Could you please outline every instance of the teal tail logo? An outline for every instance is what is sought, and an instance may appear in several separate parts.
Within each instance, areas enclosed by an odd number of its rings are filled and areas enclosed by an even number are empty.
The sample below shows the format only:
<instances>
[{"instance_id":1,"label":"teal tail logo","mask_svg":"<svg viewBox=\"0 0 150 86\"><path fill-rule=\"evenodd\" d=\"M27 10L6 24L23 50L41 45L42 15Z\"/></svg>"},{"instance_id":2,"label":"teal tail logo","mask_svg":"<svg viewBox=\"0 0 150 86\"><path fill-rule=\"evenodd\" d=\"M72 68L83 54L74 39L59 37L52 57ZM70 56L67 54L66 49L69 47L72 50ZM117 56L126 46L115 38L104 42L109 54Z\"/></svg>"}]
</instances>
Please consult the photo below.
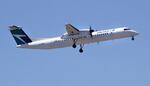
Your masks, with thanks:
<instances>
[{"instance_id":1,"label":"teal tail logo","mask_svg":"<svg viewBox=\"0 0 150 86\"><path fill-rule=\"evenodd\" d=\"M13 26L9 26L11 34L13 35L13 37L15 40L18 46L19 45L26 44L32 42L32 41L22 29L22 28L14 25Z\"/></svg>"}]
</instances>

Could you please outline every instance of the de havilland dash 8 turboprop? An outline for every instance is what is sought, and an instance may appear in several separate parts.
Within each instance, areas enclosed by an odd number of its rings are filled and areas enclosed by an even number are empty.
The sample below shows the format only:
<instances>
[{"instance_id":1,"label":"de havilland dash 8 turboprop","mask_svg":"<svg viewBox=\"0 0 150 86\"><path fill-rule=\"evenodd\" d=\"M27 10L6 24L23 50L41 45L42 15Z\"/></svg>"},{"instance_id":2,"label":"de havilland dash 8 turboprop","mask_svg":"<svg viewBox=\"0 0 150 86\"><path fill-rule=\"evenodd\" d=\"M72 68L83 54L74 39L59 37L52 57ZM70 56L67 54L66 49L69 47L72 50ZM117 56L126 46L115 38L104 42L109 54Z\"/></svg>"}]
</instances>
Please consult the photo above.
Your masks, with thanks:
<instances>
[{"instance_id":1,"label":"de havilland dash 8 turboprop","mask_svg":"<svg viewBox=\"0 0 150 86\"><path fill-rule=\"evenodd\" d=\"M83 52L83 48L84 44L86 44L105 41L111 40L124 38L131 37L131 41L132 40L136 39L134 37L139 34L135 31L131 29L128 27L123 27L111 29L105 30L96 31L91 28L91 27L88 29L84 29L80 30L76 28L72 25L70 24L66 24L66 30L67 32L63 34L63 35L59 37L49 38L42 38L34 40L29 37L22 29L22 27L17 26L13 25L8 27L11 29L9 29L15 40L17 44L17 48L21 48L36 49L50 49L61 48L73 46L71 47L76 48L78 44L80 47L79 52L81 53Z\"/></svg>"}]
</instances>

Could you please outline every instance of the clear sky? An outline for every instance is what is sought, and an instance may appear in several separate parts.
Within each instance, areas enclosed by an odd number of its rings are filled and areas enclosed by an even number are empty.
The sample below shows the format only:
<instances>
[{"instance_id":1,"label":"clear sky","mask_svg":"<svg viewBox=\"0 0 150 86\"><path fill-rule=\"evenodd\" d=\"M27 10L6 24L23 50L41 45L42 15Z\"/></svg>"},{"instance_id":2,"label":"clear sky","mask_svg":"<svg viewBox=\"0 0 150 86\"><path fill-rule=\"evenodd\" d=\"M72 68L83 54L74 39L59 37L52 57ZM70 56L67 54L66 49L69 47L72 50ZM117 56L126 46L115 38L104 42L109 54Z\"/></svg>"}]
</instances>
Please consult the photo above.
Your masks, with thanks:
<instances>
[{"instance_id":1,"label":"clear sky","mask_svg":"<svg viewBox=\"0 0 150 86\"><path fill-rule=\"evenodd\" d=\"M150 21L150 0L0 0L0 45L1 43L0 52L0 86L150 86ZM84 50L85 51L82 55L78 51L79 47L76 49L71 48L73 47L68 48L49 50L36 50L20 49L16 48L16 44L8 30L8 26L13 24L23 26L24 31L32 38L51 37L61 35L65 32L65 23L70 23L79 28L87 28L91 25L93 29L100 30L110 28L114 28L124 26L128 26L140 33L140 35L136 37L135 41L131 41L131 38L110 41L97 44L98 43L87 45L85 45Z\"/></svg>"}]
</instances>

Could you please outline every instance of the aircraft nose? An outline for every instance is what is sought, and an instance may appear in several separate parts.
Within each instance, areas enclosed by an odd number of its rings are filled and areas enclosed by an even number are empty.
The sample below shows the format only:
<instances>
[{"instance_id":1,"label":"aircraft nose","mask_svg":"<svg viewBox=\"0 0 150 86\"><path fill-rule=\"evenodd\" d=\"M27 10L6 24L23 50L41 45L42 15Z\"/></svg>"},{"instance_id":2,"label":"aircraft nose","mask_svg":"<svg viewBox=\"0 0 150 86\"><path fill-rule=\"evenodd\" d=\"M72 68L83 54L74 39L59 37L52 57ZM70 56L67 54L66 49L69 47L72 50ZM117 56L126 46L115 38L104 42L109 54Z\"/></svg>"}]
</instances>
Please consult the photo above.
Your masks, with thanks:
<instances>
[{"instance_id":1,"label":"aircraft nose","mask_svg":"<svg viewBox=\"0 0 150 86\"><path fill-rule=\"evenodd\" d=\"M138 32L133 30L132 32L136 35L140 35L139 34Z\"/></svg>"},{"instance_id":2,"label":"aircraft nose","mask_svg":"<svg viewBox=\"0 0 150 86\"><path fill-rule=\"evenodd\" d=\"M139 35L141 33L136 32L136 35Z\"/></svg>"}]
</instances>

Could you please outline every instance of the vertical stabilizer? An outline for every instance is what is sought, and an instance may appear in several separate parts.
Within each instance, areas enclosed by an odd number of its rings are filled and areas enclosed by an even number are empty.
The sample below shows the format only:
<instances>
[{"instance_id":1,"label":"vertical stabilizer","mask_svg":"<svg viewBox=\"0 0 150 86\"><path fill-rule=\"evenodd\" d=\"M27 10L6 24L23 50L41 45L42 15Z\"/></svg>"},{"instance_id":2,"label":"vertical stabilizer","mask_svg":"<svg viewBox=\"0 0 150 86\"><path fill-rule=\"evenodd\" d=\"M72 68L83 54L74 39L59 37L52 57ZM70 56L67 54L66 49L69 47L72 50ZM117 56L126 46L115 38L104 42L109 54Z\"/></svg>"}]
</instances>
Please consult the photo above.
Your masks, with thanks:
<instances>
[{"instance_id":1,"label":"vertical stabilizer","mask_svg":"<svg viewBox=\"0 0 150 86\"><path fill-rule=\"evenodd\" d=\"M32 41L22 29L22 28L18 26L13 25L8 27L11 29L9 29L11 33L13 36L13 37L15 40L18 46L19 45L26 44L32 42Z\"/></svg>"}]
</instances>

